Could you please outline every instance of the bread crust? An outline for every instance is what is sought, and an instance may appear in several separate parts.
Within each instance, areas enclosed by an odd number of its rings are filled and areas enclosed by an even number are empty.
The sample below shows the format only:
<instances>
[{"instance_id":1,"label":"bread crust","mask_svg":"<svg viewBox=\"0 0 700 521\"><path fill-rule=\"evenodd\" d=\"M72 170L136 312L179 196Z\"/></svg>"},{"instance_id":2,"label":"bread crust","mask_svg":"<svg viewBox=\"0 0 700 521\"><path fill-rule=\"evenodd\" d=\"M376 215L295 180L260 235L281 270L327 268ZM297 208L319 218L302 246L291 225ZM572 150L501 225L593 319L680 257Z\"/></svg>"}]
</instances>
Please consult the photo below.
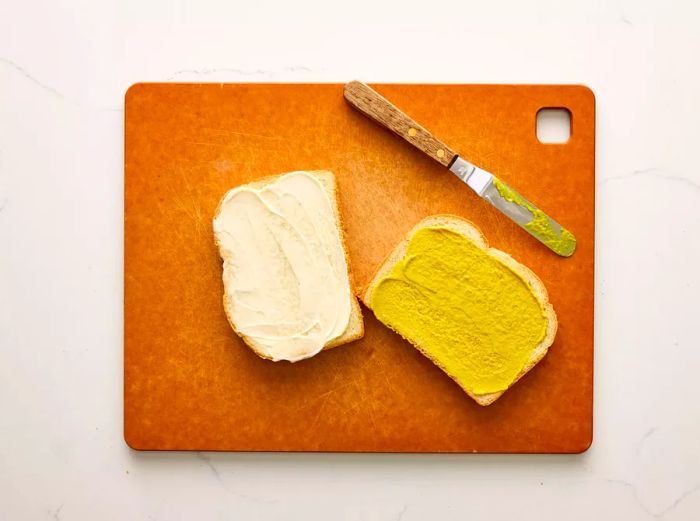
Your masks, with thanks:
<instances>
[{"instance_id":1,"label":"bread crust","mask_svg":"<svg viewBox=\"0 0 700 521\"><path fill-rule=\"evenodd\" d=\"M354 279L351 267L346 240L346 234L339 206L339 196L334 174L325 170L317 170L315 171L303 171L316 177L326 191L332 204L333 210L345 257L350 287L351 299L351 313L347 328L342 334L324 345L322 351L360 339L364 336L364 323L361 308L355 295ZM230 189L220 200L214 215L214 220L219 215L223 204L229 192L238 188L245 187L260 189L273 183L280 178L292 172L268 176L246 184ZM227 302L227 295L224 290L222 301L226 317L231 327L242 340L261 358L271 360L270 356L260 351L252 340L237 329L234 324ZM221 255L222 247L216 234L214 234L214 240Z\"/></svg>"},{"instance_id":2,"label":"bread crust","mask_svg":"<svg viewBox=\"0 0 700 521\"><path fill-rule=\"evenodd\" d=\"M404 258L409 243L413 235L422 228L433 226L440 226L448 228L466 237L471 241L490 255L498 259L524 278L531 286L536 296L542 304L547 320L547 326L544 338L534 349L524 366L507 389L498 392L478 395L472 393L462 387L465 392L480 405L485 406L492 404L507 390L535 366L546 354L556 335L558 324L557 318L549 299L545 286L535 273L503 251L490 247L486 239L481 232L473 223L459 216L447 214L428 216L422 220L411 229L400 243L390 252L382 263L362 294L362 300L367 307L371 309L370 296L376 285L396 264ZM409 341L417 349L439 367L459 385L458 381L428 353L421 346Z\"/></svg>"}]
</instances>

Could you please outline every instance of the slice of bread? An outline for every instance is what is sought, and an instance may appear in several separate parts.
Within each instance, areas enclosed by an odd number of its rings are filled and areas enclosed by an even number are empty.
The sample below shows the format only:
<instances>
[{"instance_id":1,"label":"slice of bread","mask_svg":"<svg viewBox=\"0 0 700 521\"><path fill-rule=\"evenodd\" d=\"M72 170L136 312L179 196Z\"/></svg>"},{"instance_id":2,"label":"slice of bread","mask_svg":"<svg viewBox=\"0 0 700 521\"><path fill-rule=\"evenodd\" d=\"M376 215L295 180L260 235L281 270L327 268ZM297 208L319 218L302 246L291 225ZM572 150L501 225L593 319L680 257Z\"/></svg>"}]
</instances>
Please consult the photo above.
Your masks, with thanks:
<instances>
[{"instance_id":1,"label":"slice of bread","mask_svg":"<svg viewBox=\"0 0 700 521\"><path fill-rule=\"evenodd\" d=\"M545 335L540 344L535 347L525 365L512 382L509 387L515 383L539 362L544 357L555 338L558 323L556 315L552 306L549 302L546 289L542 282L530 269L516 261L507 254L497 249L489 247L485 238L477 227L470 222L460 217L452 215L434 215L424 219L415 226L388 256L380 267L363 293L362 298L363 302L371 309L371 295L379 281L390 272L395 265L404 258L410 241L413 235L422 228L431 227L444 227L460 234L514 271L530 284L532 290L542 306L547 320ZM477 395L470 392L439 363L428 351L425 347L411 342L414 346L462 386L466 393L478 403L483 406L489 405L499 398L507 389L498 392ZM400 336L402 331L396 331Z\"/></svg>"},{"instance_id":2,"label":"slice of bread","mask_svg":"<svg viewBox=\"0 0 700 521\"><path fill-rule=\"evenodd\" d=\"M339 207L338 190L333 173L329 171L304 171L317 179L325 191L333 209L335 227L343 248L350 288L350 314L347 326L343 333L328 341L321 350L329 349L362 338L364 334L364 324L361 310L354 288L353 279L341 215ZM262 358L273 360L271 356L261 349L254 339L240 332L235 325L234 312L230 297L225 288L223 299L225 313L230 325L234 330L251 349ZM242 186L259 190L274 183L287 174L266 177ZM215 223L215 241L225 265L227 260L233 261L217 235ZM221 214L223 206L230 191L221 200L215 213L214 223ZM226 232L231 234L231 229Z\"/></svg>"}]
</instances>

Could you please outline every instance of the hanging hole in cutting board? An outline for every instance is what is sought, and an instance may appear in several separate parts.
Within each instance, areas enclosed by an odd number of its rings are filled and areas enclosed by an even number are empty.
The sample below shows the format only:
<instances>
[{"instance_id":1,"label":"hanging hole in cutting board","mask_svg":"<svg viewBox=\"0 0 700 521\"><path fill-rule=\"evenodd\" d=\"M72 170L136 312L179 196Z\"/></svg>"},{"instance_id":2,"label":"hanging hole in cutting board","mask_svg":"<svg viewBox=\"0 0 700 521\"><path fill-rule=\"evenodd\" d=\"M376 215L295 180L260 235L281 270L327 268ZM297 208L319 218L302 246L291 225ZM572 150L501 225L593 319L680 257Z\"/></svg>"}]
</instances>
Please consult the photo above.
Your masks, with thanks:
<instances>
[{"instance_id":1,"label":"hanging hole in cutting board","mask_svg":"<svg viewBox=\"0 0 700 521\"><path fill-rule=\"evenodd\" d=\"M554 107L550 108L543 108L538 111L536 117L536 132L538 140L542 143L547 144L562 144L567 143L571 135L571 114L568 109L559 107Z\"/></svg>"}]
</instances>

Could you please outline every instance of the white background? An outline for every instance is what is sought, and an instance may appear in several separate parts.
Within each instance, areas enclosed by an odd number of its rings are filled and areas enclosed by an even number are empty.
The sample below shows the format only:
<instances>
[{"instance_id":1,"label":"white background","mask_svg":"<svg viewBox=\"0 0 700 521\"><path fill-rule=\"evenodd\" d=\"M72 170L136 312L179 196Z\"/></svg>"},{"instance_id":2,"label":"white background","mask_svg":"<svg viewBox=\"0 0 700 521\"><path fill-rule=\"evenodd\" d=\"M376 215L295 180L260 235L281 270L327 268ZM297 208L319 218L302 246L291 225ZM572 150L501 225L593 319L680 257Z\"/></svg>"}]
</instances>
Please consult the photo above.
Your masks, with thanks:
<instances>
[{"instance_id":1,"label":"white background","mask_svg":"<svg viewBox=\"0 0 700 521\"><path fill-rule=\"evenodd\" d=\"M467 2L289 1L275 7L264 2L157 1L0 1L0 520L375 519L379 520L470 519L700 519L700 347L698 338L700 242L700 35L698 2L612 1ZM123 93L136 81L345 81L356 78L374 82L585 83L597 93L597 204L595 428L593 448L579 456L497 456L137 453L127 448L122 439L122 287Z\"/></svg>"}]
</instances>

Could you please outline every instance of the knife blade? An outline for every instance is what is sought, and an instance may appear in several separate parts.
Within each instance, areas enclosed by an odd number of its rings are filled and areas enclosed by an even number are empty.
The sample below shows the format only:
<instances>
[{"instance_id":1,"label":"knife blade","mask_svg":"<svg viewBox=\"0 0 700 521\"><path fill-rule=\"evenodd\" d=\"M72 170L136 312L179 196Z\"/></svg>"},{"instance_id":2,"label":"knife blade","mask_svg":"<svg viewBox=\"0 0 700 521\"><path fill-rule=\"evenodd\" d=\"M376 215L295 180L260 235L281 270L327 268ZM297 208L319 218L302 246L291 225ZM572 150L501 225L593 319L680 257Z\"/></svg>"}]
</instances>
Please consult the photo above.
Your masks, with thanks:
<instances>
[{"instance_id":1,"label":"knife blade","mask_svg":"<svg viewBox=\"0 0 700 521\"><path fill-rule=\"evenodd\" d=\"M490 173L457 156L448 170L453 173L475 192L480 197L485 200L554 252L565 257L569 257L574 253L576 246L576 240L574 235L517 192L506 183Z\"/></svg>"},{"instance_id":2,"label":"knife blade","mask_svg":"<svg viewBox=\"0 0 700 521\"><path fill-rule=\"evenodd\" d=\"M532 236L557 254L566 257L571 256L576 249L576 240L574 235L507 184L489 172L480 168L463 158L379 94L367 85L358 81L353 81L345 85L344 96L348 102L361 112L392 131L441 164L446 167L482 198L512 220Z\"/></svg>"}]
</instances>

